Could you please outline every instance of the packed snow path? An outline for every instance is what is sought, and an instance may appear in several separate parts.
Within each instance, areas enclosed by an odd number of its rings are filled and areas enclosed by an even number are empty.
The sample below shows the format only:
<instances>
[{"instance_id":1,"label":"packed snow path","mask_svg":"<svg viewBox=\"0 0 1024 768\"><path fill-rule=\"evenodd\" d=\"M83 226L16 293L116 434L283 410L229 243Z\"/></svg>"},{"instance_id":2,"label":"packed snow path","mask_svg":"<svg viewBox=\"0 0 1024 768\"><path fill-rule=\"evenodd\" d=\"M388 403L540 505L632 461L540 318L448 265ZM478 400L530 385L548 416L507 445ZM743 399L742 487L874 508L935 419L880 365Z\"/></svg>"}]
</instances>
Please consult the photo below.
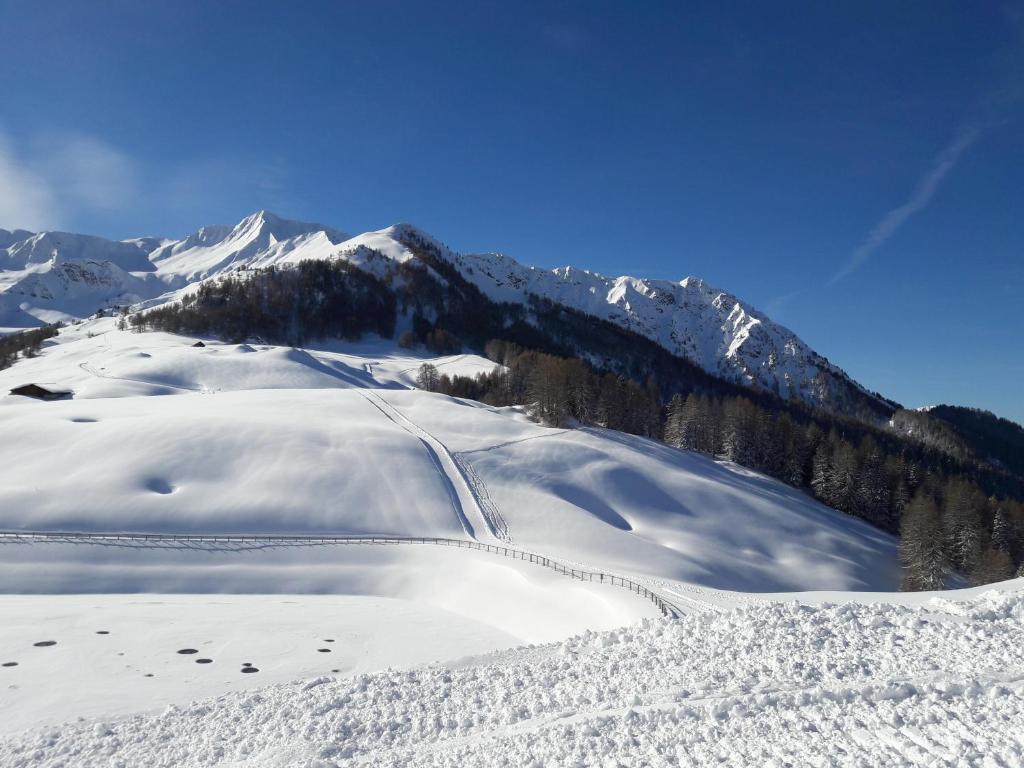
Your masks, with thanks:
<instances>
[{"instance_id":1,"label":"packed snow path","mask_svg":"<svg viewBox=\"0 0 1024 768\"><path fill-rule=\"evenodd\" d=\"M925 596L917 606L771 604L668 621L658 620L610 632L587 633L556 645L523 648L450 664L342 678L326 677L227 695L116 721L75 723L28 732L0 743L0 763L7 765L290 766L779 766L1019 766L1024 758L1024 608L1019 582L1008 582L1009 594L990 591L963 603Z\"/></svg>"},{"instance_id":2,"label":"packed snow path","mask_svg":"<svg viewBox=\"0 0 1024 768\"><path fill-rule=\"evenodd\" d=\"M477 532L485 530L496 540L507 543L512 542L507 523L490 497L485 485L464 457L449 450L442 441L421 427L372 389L358 389L357 391L394 423L420 439L430 454L433 462L445 480L451 492L453 506L467 534L472 538L479 539ZM475 526L469 519L469 513L478 521Z\"/></svg>"},{"instance_id":3,"label":"packed snow path","mask_svg":"<svg viewBox=\"0 0 1024 768\"><path fill-rule=\"evenodd\" d=\"M70 544L88 544L145 547L193 547L204 545L243 547L339 545L394 545L409 544L432 545L471 549L527 562L549 569L576 580L624 588L655 605L663 615L675 618L684 612L661 595L638 582L615 574L580 568L541 555L504 546L466 540L435 537L369 536L337 536L315 535L298 536L276 535L189 535L163 534L7 531L0 531L0 545L37 542L58 542Z\"/></svg>"}]
</instances>

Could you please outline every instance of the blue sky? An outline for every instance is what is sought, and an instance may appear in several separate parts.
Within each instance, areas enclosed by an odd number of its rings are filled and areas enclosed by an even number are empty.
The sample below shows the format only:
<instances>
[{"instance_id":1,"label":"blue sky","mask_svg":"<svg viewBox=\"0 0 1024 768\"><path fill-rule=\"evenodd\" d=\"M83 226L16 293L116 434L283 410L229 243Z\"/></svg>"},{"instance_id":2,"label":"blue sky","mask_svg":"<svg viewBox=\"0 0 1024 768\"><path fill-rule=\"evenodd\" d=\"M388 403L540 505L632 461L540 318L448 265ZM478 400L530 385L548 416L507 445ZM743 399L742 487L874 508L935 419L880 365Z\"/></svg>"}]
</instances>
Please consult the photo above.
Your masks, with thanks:
<instances>
[{"instance_id":1,"label":"blue sky","mask_svg":"<svg viewBox=\"0 0 1024 768\"><path fill-rule=\"evenodd\" d=\"M33 2L0 0L0 227L61 228L118 237L152 234L180 236L204 224L233 222L259 207L357 232L410 220L460 250L500 250L539 267L572 264L610 273L677 279L696 274L760 307L866 385L912 406L943 402L980 406L1024 422L1024 5L962 2L840 3L487 3Z\"/></svg>"}]
</instances>

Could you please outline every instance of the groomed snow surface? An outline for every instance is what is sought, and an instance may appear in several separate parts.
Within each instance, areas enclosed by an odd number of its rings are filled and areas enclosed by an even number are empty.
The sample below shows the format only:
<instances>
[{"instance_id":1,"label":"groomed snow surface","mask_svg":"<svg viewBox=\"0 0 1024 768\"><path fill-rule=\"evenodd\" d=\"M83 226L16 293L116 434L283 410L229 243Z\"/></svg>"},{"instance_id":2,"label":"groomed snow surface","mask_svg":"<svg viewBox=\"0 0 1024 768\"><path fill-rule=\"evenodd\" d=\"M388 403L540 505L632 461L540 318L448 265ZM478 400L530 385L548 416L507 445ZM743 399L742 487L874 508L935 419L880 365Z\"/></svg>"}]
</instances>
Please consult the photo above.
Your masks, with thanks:
<instances>
[{"instance_id":1,"label":"groomed snow surface","mask_svg":"<svg viewBox=\"0 0 1024 768\"><path fill-rule=\"evenodd\" d=\"M655 620L603 633L588 632L558 644L525 648L445 664L345 677L324 674L299 682L237 692L119 720L80 722L18 735L0 743L0 762L10 765L69 766L456 766L819 766L1019 766L1024 752L1024 604L1019 583L1008 583L959 603L937 597L912 606L887 605L768 603L721 614L697 614L674 621Z\"/></svg>"}]
</instances>

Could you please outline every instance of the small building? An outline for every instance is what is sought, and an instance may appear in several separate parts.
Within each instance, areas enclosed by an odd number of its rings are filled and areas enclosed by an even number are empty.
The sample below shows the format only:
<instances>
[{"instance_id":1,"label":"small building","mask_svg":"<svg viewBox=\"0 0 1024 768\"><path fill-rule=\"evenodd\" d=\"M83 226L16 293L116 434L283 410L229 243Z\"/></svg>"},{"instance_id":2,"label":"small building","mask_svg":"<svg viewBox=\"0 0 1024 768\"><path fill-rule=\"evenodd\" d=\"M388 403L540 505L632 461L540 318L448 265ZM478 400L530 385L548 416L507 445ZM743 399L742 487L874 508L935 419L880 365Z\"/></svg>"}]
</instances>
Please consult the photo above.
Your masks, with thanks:
<instances>
[{"instance_id":1,"label":"small building","mask_svg":"<svg viewBox=\"0 0 1024 768\"><path fill-rule=\"evenodd\" d=\"M50 387L46 387L31 383L11 389L9 394L29 397L41 400L48 401L68 398L72 396L72 392L68 390L61 390Z\"/></svg>"}]
</instances>

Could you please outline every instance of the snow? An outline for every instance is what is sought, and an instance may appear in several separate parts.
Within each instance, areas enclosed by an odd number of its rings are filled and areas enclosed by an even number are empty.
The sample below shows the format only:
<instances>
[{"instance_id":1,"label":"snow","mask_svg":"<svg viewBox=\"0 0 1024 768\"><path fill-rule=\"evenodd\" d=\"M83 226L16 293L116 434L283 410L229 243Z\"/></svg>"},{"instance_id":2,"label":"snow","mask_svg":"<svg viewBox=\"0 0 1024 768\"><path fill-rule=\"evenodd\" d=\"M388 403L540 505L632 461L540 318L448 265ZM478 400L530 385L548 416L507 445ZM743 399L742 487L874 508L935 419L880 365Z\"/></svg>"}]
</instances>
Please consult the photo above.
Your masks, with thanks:
<instances>
[{"instance_id":1,"label":"snow","mask_svg":"<svg viewBox=\"0 0 1024 768\"><path fill-rule=\"evenodd\" d=\"M762 475L647 440L598 429L562 430L538 426L519 412L406 388L423 361L381 341L304 350L210 342L203 349L170 334L121 332L109 318L64 331L40 356L0 372L0 391L33 381L75 390L74 399L44 404L13 396L0 397L0 432L21 437L0 444L0 472L17 472L17 482L0 482L0 503L7 527L50 530L126 530L147 532L395 534L509 541L522 548L619 574L714 588L754 591L894 589L898 584L895 539ZM442 371L471 373L493 365L470 354L433 359Z\"/></svg>"},{"instance_id":2,"label":"snow","mask_svg":"<svg viewBox=\"0 0 1024 768\"><path fill-rule=\"evenodd\" d=\"M532 422L518 408L496 408L414 389L415 374L424 362L467 376L494 365L472 353L433 358L381 338L296 349L174 336L119 331L111 318L65 328L38 356L0 372L0 392L31 381L71 388L74 398L45 403L6 394L0 401L0 529L225 534L393 534L489 543L635 579L681 608L683 617L668 622L640 595L602 582L581 582L532 562L465 548L426 543L367 544L212 541L51 541L0 539L0 665L0 724L0 765L295 766L374 765L801 765L1020 764L1024 581L959 592L899 595L895 539L762 475L643 439L601 429L551 429Z\"/></svg>"},{"instance_id":3,"label":"snow","mask_svg":"<svg viewBox=\"0 0 1024 768\"><path fill-rule=\"evenodd\" d=\"M401 224L351 237L321 224L287 220L260 210L233 226L207 226L181 240L145 238L114 242L88 236L51 233L4 232L0 239L0 326L24 327L88 316L106 305L138 304L147 307L178 299L204 281L235 270L292 264L309 259L343 259L378 278L389 279L396 266L417 259L401 240L414 236L432 243L460 273L493 300L526 304L533 293L634 331L719 377L802 399L813 404L841 408L852 393L874 398L788 330L741 300L692 276L677 282L623 276L613 278L570 267L548 270L525 266L500 253L458 254L410 225Z\"/></svg>"},{"instance_id":4,"label":"snow","mask_svg":"<svg viewBox=\"0 0 1024 768\"><path fill-rule=\"evenodd\" d=\"M692 615L676 621L654 620L606 632L586 632L557 644L511 650L435 665L346 676L327 675L209 698L125 718L81 721L29 731L0 741L0 763L40 765L257 766L377 766L782 765L897 766L1019 765L1024 745L1024 647L1022 582L1018 581L959 600L923 599L913 606L893 605L766 603L719 614ZM91 636L75 642L97 644Z\"/></svg>"},{"instance_id":5,"label":"snow","mask_svg":"<svg viewBox=\"0 0 1024 768\"><path fill-rule=\"evenodd\" d=\"M0 663L17 661L18 667L2 668L5 693L0 699L0 729L9 734L45 722L59 722L80 717L111 717L175 705L184 706L196 698L330 674L352 675L399 666L410 666L516 646L522 639L473 619L422 602L380 597L308 595L253 596L245 595L164 595L0 596L0 612L6 619L0 627ZM56 639L56 646L36 649L34 642ZM259 673L240 673L244 661L255 665ZM191 647L200 653L181 655L176 651ZM195 664L196 658L212 658L212 664Z\"/></svg>"},{"instance_id":6,"label":"snow","mask_svg":"<svg viewBox=\"0 0 1024 768\"><path fill-rule=\"evenodd\" d=\"M234 228L220 227L205 228L184 240L167 244L154 250L150 255L159 275L169 284L176 287L212 276L237 266L264 266L288 256L294 259L297 251L307 251L305 258L328 258L334 244L346 238L338 231L316 224L284 220L266 211L260 211L247 217Z\"/></svg>"}]
</instances>

